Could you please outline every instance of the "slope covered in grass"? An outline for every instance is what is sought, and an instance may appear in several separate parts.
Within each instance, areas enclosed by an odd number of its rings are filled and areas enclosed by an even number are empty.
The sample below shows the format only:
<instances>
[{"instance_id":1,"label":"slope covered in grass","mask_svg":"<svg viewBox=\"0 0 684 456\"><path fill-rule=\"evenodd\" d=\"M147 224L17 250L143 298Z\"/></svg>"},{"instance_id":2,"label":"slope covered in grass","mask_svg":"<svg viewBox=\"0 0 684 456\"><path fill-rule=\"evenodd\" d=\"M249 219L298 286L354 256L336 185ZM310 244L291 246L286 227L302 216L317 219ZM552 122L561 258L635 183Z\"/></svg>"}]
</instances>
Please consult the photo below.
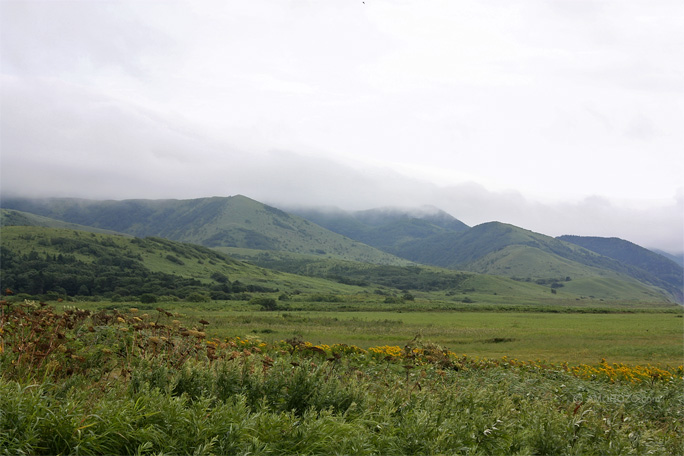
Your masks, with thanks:
<instances>
[{"instance_id":1,"label":"slope covered in grass","mask_svg":"<svg viewBox=\"0 0 684 456\"><path fill-rule=\"evenodd\" d=\"M114 231L66 222L25 212L6 209L0 209L0 227L13 226L36 226L54 228L59 228L114 235L121 234Z\"/></svg>"},{"instance_id":2,"label":"slope covered in grass","mask_svg":"<svg viewBox=\"0 0 684 456\"><path fill-rule=\"evenodd\" d=\"M243 196L238 195L231 197L220 197L185 200L141 200L103 201L68 199L17 199L3 200L3 206L60 220L142 237L154 236L212 247L226 246L265 250L277 250L333 257L379 264L407 264L407 261L325 229L309 221Z\"/></svg>"},{"instance_id":3,"label":"slope covered in grass","mask_svg":"<svg viewBox=\"0 0 684 456\"><path fill-rule=\"evenodd\" d=\"M0 276L2 289L9 288L18 293L41 295L51 292L71 296L139 296L146 293L184 298L195 292L216 299L230 299L241 293L257 291L291 291L296 289L346 293L357 290L357 288L335 282L271 271L233 259L206 247L176 242L161 238L134 238L52 228L16 226L2 228L2 267Z\"/></svg>"}]
</instances>

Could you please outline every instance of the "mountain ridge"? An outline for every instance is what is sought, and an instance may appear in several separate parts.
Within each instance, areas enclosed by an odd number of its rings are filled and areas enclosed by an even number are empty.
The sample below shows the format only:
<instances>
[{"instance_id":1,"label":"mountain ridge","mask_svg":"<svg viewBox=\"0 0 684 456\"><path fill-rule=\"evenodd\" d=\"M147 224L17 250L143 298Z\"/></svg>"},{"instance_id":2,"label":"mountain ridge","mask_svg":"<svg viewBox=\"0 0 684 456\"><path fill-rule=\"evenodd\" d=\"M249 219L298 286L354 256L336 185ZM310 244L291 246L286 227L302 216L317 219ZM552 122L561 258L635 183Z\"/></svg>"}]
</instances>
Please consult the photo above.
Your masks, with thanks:
<instances>
[{"instance_id":1,"label":"mountain ridge","mask_svg":"<svg viewBox=\"0 0 684 456\"><path fill-rule=\"evenodd\" d=\"M3 200L2 207L27 212L63 221L105 229L140 237L155 236L212 247L241 247L260 250L284 250L315 255L324 255L379 264L408 264L408 261L323 228L309 221L241 195L228 197L217 197L182 200L146 200L140 199L116 201L57 199L15 199Z\"/></svg>"},{"instance_id":2,"label":"mountain ridge","mask_svg":"<svg viewBox=\"0 0 684 456\"><path fill-rule=\"evenodd\" d=\"M353 212L298 209L296 215L240 195L230 197L216 197L185 200L139 200L107 201L64 199L29 200L25 199L3 200L2 206L53 217L62 221L118 231L140 237L155 236L222 249L243 248L254 251L289 252L300 255L325 258L332 258L376 264L401 265L419 263L459 270L500 275L520 280L537 281L559 287L568 279L597 277L620 281L637 281L664 293L682 303L682 290L672 278L676 276L677 266L664 278L650 266L631 264L572 243L501 222L488 222L470 228L445 212L435 208L411 210L395 208L384 208ZM639 247L635 255L644 255L647 250Z\"/></svg>"}]
</instances>

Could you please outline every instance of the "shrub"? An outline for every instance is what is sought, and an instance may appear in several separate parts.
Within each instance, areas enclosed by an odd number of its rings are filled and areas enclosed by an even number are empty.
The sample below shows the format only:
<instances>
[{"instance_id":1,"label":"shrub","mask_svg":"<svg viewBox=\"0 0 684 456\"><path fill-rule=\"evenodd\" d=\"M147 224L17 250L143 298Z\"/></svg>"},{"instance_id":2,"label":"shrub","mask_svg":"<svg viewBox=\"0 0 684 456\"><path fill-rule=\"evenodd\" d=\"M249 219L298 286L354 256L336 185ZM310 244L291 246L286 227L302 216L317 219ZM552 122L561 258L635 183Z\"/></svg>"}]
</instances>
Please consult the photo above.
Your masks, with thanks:
<instances>
[{"instance_id":1,"label":"shrub","mask_svg":"<svg viewBox=\"0 0 684 456\"><path fill-rule=\"evenodd\" d=\"M189 302L209 302L211 299L211 297L203 293L195 292L193 292L186 297L185 300Z\"/></svg>"},{"instance_id":2,"label":"shrub","mask_svg":"<svg viewBox=\"0 0 684 456\"><path fill-rule=\"evenodd\" d=\"M174 263L179 265L183 265L185 264L182 260L175 256L169 254L169 255L166 256L166 259Z\"/></svg>"},{"instance_id":3,"label":"shrub","mask_svg":"<svg viewBox=\"0 0 684 456\"><path fill-rule=\"evenodd\" d=\"M249 304L253 305L257 305L261 306L261 310L266 311L272 311L277 310L278 307L275 299L266 297L257 297L250 299Z\"/></svg>"},{"instance_id":4,"label":"shrub","mask_svg":"<svg viewBox=\"0 0 684 456\"><path fill-rule=\"evenodd\" d=\"M156 295L148 293L146 293L140 296L140 302L145 304L152 303L156 303L158 300Z\"/></svg>"}]
</instances>

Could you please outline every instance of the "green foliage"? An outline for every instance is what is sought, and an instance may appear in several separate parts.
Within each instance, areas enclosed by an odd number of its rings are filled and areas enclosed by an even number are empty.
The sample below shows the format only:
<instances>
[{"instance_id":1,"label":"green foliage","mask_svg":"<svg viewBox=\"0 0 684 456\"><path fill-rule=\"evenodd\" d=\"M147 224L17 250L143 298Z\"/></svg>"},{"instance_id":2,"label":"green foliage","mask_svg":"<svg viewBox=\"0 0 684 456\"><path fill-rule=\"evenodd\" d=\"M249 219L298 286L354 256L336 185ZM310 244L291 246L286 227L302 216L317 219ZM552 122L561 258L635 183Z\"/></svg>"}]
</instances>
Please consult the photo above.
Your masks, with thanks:
<instances>
[{"instance_id":1,"label":"green foliage","mask_svg":"<svg viewBox=\"0 0 684 456\"><path fill-rule=\"evenodd\" d=\"M211 278L215 281L219 283L224 284L229 283L229 279L226 275L218 271L211 274Z\"/></svg>"},{"instance_id":2,"label":"green foliage","mask_svg":"<svg viewBox=\"0 0 684 456\"><path fill-rule=\"evenodd\" d=\"M250 305L260 306L262 311L274 311L278 309L277 303L275 299L267 297L254 297L249 302Z\"/></svg>"},{"instance_id":3,"label":"green foliage","mask_svg":"<svg viewBox=\"0 0 684 456\"><path fill-rule=\"evenodd\" d=\"M156 295L148 293L147 293L140 295L140 302L146 304L152 303L156 303L158 300Z\"/></svg>"},{"instance_id":4,"label":"green foliage","mask_svg":"<svg viewBox=\"0 0 684 456\"><path fill-rule=\"evenodd\" d=\"M166 256L166 259L176 264L181 265L181 266L185 264L184 262L175 256L170 254Z\"/></svg>"},{"instance_id":5,"label":"green foliage","mask_svg":"<svg viewBox=\"0 0 684 456\"><path fill-rule=\"evenodd\" d=\"M203 293L197 292L193 292L186 296L185 300L189 302L209 302L212 298L208 295Z\"/></svg>"},{"instance_id":6,"label":"green foliage","mask_svg":"<svg viewBox=\"0 0 684 456\"><path fill-rule=\"evenodd\" d=\"M141 256L128 249L122 249L108 237L94 237L79 238L75 236L66 236L68 232L34 229L33 231L42 235L40 239L30 243L26 251L15 250L9 240L26 229L21 227L4 229L2 251L3 264L0 273L3 286L33 295L44 295L51 292L63 295L99 296L117 294L123 296L134 296L145 293L160 294L174 294L184 287L201 285L197 280L150 270L143 262ZM131 240L119 239L130 244ZM45 252L38 252L41 247Z\"/></svg>"}]
</instances>

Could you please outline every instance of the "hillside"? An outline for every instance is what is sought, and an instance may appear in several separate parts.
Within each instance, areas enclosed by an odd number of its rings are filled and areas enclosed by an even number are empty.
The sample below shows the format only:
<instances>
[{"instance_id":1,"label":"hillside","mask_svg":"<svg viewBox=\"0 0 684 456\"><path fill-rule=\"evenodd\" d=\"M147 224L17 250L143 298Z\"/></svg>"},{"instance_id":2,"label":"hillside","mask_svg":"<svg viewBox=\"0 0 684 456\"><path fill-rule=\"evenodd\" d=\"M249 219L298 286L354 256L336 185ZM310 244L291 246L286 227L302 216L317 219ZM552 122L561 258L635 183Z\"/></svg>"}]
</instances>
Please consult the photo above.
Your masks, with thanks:
<instances>
[{"instance_id":1,"label":"hillside","mask_svg":"<svg viewBox=\"0 0 684 456\"><path fill-rule=\"evenodd\" d=\"M680 266L684 268L684 253L674 254L662 251L663 250L655 249L651 249L651 251L664 257L674 262Z\"/></svg>"},{"instance_id":2,"label":"hillside","mask_svg":"<svg viewBox=\"0 0 684 456\"><path fill-rule=\"evenodd\" d=\"M325 280L303 277L268 270L230 258L206 247L182 243L151 237L145 239L53 228L26 226L4 226L2 230L0 249L2 264L0 271L0 288L33 295L121 297L138 297L145 293L185 299L194 294L214 299L245 299L245 292L291 292L295 290L331 293L356 293L360 288Z\"/></svg>"},{"instance_id":3,"label":"hillside","mask_svg":"<svg viewBox=\"0 0 684 456\"><path fill-rule=\"evenodd\" d=\"M380 291L377 287L387 287L418 294L425 298L468 303L511 305L534 305L545 304L567 306L578 306L597 305L596 300L619 305L633 305L638 303L665 304L669 299L661 290L629 278L598 269L593 274L580 265L576 267L584 274L571 277L558 275L551 277L548 270L541 269L540 279L533 279L529 276L519 277L502 274L469 272L424 265L398 266L386 265L376 265L281 252L265 252L246 249L218 248L222 252L269 269L284 271L306 276L326 278L341 283L370 287L373 293ZM532 266L538 264L538 258L533 261Z\"/></svg>"},{"instance_id":4,"label":"hillside","mask_svg":"<svg viewBox=\"0 0 684 456\"><path fill-rule=\"evenodd\" d=\"M327 229L372 246L389 253L396 254L401 251L402 245L440 234L461 232L467 230L468 226L445 212L430 206L412 210L393 208L372 209L363 211L345 211L338 209L297 208L288 210Z\"/></svg>"},{"instance_id":5,"label":"hillside","mask_svg":"<svg viewBox=\"0 0 684 456\"><path fill-rule=\"evenodd\" d=\"M587 237L565 235L557 239L577 245L630 266L642 272L642 277L648 277L649 282L654 283L658 281L664 281L674 289L684 290L684 268L670 259L625 240L617 238Z\"/></svg>"},{"instance_id":6,"label":"hillside","mask_svg":"<svg viewBox=\"0 0 684 456\"><path fill-rule=\"evenodd\" d=\"M664 291L674 300L682 302L681 288L653 274L619 260L602 255L577 245L507 224L496 222L482 224L460 233L445 233L406 245L396 255L421 263L488 274L496 274L521 279L556 281L568 277L573 279L584 278L609 278L613 281L640 281L643 285Z\"/></svg>"},{"instance_id":7,"label":"hillside","mask_svg":"<svg viewBox=\"0 0 684 456\"><path fill-rule=\"evenodd\" d=\"M65 222L74 223L141 237L155 236L177 241L194 243L210 247L236 247L262 250L285 251L296 253L317 255L376 264L408 264L407 261L325 229L307 220L239 195L231 197L220 197L185 200L143 200L101 201L70 199L7 199L2 201L3 207L36 214Z\"/></svg>"},{"instance_id":8,"label":"hillside","mask_svg":"<svg viewBox=\"0 0 684 456\"><path fill-rule=\"evenodd\" d=\"M137 300L143 295L152 295L165 300L247 300L255 293L264 293L268 296L298 295L298 301L327 299L337 303L341 299L381 301L393 306L415 296L417 306L441 306L447 303L464 303L459 305L533 306L548 305L589 307L596 306L638 307L667 305L664 296L639 284L617 280L599 279L590 281L574 280L556 292L547 282L524 281L501 277L423 266L376 265L310 255L231 248L219 248L232 253L230 257L206 247L151 237L143 239L63 229L28 226L4 226L2 230L0 253L2 260L0 271L0 288L43 299L76 296L80 299ZM265 268L234 259L238 255Z\"/></svg>"},{"instance_id":9,"label":"hillside","mask_svg":"<svg viewBox=\"0 0 684 456\"><path fill-rule=\"evenodd\" d=\"M682 276L659 262L658 255L640 248L634 253L635 263L626 262L583 246L498 222L490 222L471 228L444 212L433 208L412 211L397 209L379 209L351 212L334 209L301 209L293 209L298 214L324 227L392 254L418 263L527 280L552 281L569 277L576 279L584 278L611 279L612 296L625 296L614 287L632 288L620 282L637 280L647 287L656 287L664 291L674 300L682 302L681 284L674 279ZM644 268L637 265L645 263L659 264L659 267Z\"/></svg>"},{"instance_id":10,"label":"hillside","mask_svg":"<svg viewBox=\"0 0 684 456\"><path fill-rule=\"evenodd\" d=\"M495 222L490 222L482 224L460 233L449 233L432 237L406 246L401 252L402 256L417 261L451 268L464 267L468 268L489 255L511 246L524 246L535 249L546 254L553 254L585 265L601 267L606 263L610 263L610 259L603 259L598 255L589 251L538 233L523 229L512 225ZM528 276L528 264L520 264L520 269L509 268L507 275L514 275ZM539 273L538 268L532 265L535 274Z\"/></svg>"},{"instance_id":11,"label":"hillside","mask_svg":"<svg viewBox=\"0 0 684 456\"><path fill-rule=\"evenodd\" d=\"M415 211L384 209L348 213L343 211L298 210L302 214L339 232L335 233L313 222L242 196L206 198L190 200L150 200L96 201L71 199L15 200L3 201L4 206L27 211L32 214L11 213L17 224L23 216L27 223L54 226L71 223L115 231L141 237L150 236L203 245L232 255L240 251L244 258L266 267L276 267L282 271L318 276L304 271L317 269L301 265L330 260L405 267L417 263L451 269L500 276L552 287L556 294L561 286L579 295L597 296L609 299L644 300L663 299L663 294L673 301L682 302L682 291L670 269L651 267L645 269L620 257L613 258L572 243L499 222L486 223L470 228L444 212L431 208ZM635 258L643 257L645 252L652 256L648 264L658 264L657 255L643 249L633 249ZM284 261L263 260L274 254ZM58 222L41 217L55 217ZM354 272L351 282L358 280Z\"/></svg>"},{"instance_id":12,"label":"hillside","mask_svg":"<svg viewBox=\"0 0 684 456\"><path fill-rule=\"evenodd\" d=\"M121 234L114 231L76 224L62 221L25 212L6 209L0 209L0 227L5 226L36 226L67 229L106 234Z\"/></svg>"}]
</instances>

